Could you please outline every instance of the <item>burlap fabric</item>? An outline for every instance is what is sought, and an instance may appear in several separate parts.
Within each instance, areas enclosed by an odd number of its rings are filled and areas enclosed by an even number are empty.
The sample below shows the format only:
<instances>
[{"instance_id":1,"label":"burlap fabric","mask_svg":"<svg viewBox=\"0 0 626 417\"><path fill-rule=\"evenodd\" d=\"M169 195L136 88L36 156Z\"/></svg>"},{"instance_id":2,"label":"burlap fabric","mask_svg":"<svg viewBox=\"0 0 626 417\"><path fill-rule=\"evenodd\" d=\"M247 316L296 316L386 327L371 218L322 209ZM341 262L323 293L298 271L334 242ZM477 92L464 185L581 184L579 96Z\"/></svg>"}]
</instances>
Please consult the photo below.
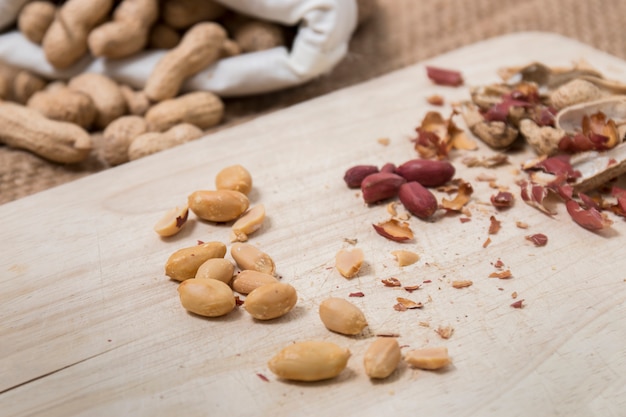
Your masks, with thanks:
<instances>
[{"instance_id":1,"label":"burlap fabric","mask_svg":"<svg viewBox=\"0 0 626 417\"><path fill-rule=\"evenodd\" d=\"M375 0L375 12L360 27L351 41L350 53L330 74L301 87L262 96L227 100L225 127L238 123L377 76L472 43L503 34L522 31L537 31L554 32L580 41L626 60L626 37L623 32L623 22L626 17L626 3L622 0L387 0ZM102 170L103 166L94 160L72 167L52 164L28 153L0 146L0 204L5 203Z\"/></svg>"}]
</instances>

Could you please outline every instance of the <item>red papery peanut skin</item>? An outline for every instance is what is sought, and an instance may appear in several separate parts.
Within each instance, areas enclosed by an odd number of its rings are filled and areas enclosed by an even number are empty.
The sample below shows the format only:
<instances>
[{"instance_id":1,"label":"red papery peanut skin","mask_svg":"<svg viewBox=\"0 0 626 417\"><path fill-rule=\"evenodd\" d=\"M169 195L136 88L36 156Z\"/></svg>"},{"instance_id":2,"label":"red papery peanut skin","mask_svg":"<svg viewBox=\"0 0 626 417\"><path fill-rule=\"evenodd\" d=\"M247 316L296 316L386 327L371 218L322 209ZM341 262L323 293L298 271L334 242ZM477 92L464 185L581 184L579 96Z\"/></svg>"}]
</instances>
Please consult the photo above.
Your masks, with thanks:
<instances>
[{"instance_id":1,"label":"red papery peanut skin","mask_svg":"<svg viewBox=\"0 0 626 417\"><path fill-rule=\"evenodd\" d=\"M432 80L435 84L449 86L457 87L463 85L464 81L461 73L458 71L440 68L431 66L427 66L426 69L428 78Z\"/></svg>"},{"instance_id":2,"label":"red papery peanut skin","mask_svg":"<svg viewBox=\"0 0 626 417\"><path fill-rule=\"evenodd\" d=\"M574 221L575 222L582 227L589 230L596 231L604 229L612 225L612 221L604 216L597 209L593 208L584 209L574 200L570 200L566 202L566 209Z\"/></svg>"}]
</instances>

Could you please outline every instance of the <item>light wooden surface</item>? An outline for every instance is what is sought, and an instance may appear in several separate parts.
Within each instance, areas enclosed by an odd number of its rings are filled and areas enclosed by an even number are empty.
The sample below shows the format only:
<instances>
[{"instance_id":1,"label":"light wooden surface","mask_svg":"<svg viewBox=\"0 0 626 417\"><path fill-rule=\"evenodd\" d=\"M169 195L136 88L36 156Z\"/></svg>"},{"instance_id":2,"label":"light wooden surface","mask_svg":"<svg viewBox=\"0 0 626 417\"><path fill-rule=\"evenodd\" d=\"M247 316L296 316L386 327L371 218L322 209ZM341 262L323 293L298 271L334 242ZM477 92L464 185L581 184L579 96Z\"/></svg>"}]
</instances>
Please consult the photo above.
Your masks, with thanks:
<instances>
[{"instance_id":1,"label":"light wooden surface","mask_svg":"<svg viewBox=\"0 0 626 417\"><path fill-rule=\"evenodd\" d=\"M430 222L411 220L416 242L400 245L376 235L371 224L388 218L384 206L367 207L341 180L345 169L359 163L401 163L416 156L409 139L429 107L424 98L438 92L449 101L466 99L468 90L434 86L426 79L424 65L417 65L249 122L184 146L1 206L0 277L0 410L1 416L171 416L419 415L476 416L623 416L626 409L626 294L623 219L617 218L611 231L597 235L574 225L561 204L552 219L517 200L514 208L499 213L485 203L494 190L474 179L481 173L494 173L517 194L515 168L531 154L527 151L511 155L512 164L495 170L465 167L456 154L457 176L473 183L472 222L462 223L453 215ZM299 304L288 316L268 323L254 322L241 308L220 319L204 319L187 314L179 304L175 285L162 273L165 260L175 250L203 240L228 241L229 227L193 221L181 235L162 241L151 229L164 211L182 202L193 190L213 188L214 175L223 167L237 162L249 168L256 182L251 201L265 204L269 219L251 241L274 258L280 276L299 290ZM430 60L429 64L461 69L469 86L497 80L496 70L503 66L525 64L533 60L565 65L583 57L611 77L626 80L626 63L563 37L539 33L522 33L488 41ZM266 361L288 343L308 339L331 340L353 351L348 367L337 379L311 384L278 381L267 368ZM402 366L389 380L373 383L363 374L362 356L375 333L398 333L403 349L447 345L455 364L443 372L418 371ZM352 338L329 333L316 315L319 302L330 295L343 297L360 290L366 297L349 299L364 309L370 327L363 337ZM345 280L333 268L335 252L350 245L343 239L354 238L365 253L367 265L356 279ZM389 252L403 247L422 254L417 264L399 269ZM408 285L432 281L411 294L379 283L392 275ZM424 309L399 312L392 309L398 295L425 303ZM511 280L488 278L499 258L514 273ZM492 214L503 223L500 232L483 248ZM547 247L535 248L523 236L542 232L550 238ZM455 328L451 338L443 341L434 330L449 325ZM452 280L471 279L475 285L461 290L450 287ZM514 290L525 303L523 310L510 307ZM514 226L518 219L531 225L526 231ZM388 147L376 142L381 137L391 138ZM493 152L481 145L478 156Z\"/></svg>"}]
</instances>

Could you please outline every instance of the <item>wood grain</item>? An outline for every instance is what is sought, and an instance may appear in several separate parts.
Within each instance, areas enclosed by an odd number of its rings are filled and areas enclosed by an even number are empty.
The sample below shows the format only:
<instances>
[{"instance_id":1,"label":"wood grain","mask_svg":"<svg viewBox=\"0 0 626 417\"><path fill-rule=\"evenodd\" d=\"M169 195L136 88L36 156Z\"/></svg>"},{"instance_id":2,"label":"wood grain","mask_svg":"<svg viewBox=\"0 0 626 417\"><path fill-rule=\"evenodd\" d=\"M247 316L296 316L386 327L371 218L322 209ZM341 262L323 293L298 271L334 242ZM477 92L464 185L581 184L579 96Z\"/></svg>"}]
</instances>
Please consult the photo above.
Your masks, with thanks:
<instances>
[{"instance_id":1,"label":"wood grain","mask_svg":"<svg viewBox=\"0 0 626 417\"><path fill-rule=\"evenodd\" d=\"M563 65L584 57L610 77L626 79L626 62L566 38L542 33L521 33L483 42L379 78L243 124L169 151L119 167L1 206L2 230L0 269L0 416L255 415L263 416L326 415L520 416L525 415L620 416L626 406L625 283L623 250L624 220L617 218L612 230L597 235L574 225L561 205L553 219L518 201L510 211L497 212L485 203L494 190L474 179L487 169L465 167L456 154L457 176L473 182L472 221L449 216L428 222L410 219L416 242L400 245L377 236L370 224L388 218L384 206L367 207L342 182L343 171L355 164L401 163L416 156L411 143L413 131L429 107L424 98L437 92L449 102L467 98L467 87L454 89L432 85L425 76L424 64L462 69L468 86L495 81L497 68L533 61ZM268 323L255 322L241 308L220 319L204 319L186 314L177 300L176 285L164 276L163 265L171 252L200 240L228 242L229 228L192 220L185 232L163 241L151 229L164 211L184 201L192 190L213 188L214 175L223 167L237 163L246 166L255 178L252 204L263 203L269 215L266 224L250 241L274 258L281 278L298 288L300 302L288 316ZM311 384L280 382L268 370L265 362L286 344L305 339L331 340L353 351L347 370L334 380ZM440 345L448 346L454 365L441 372L416 371L403 366L385 382L370 382L363 372L362 357L374 334L397 333L404 349ZM353 338L327 332L316 314L319 302L329 296L346 297L357 290L366 296L350 299L365 311L370 325L365 335ZM346 281L333 268L335 252L350 245L344 239L353 238L364 251L367 263L358 277ZM511 155L511 164L494 170L499 184L514 187L516 166L531 155L526 149ZM419 263L400 269L389 252L400 248L420 252ZM398 296L424 302L424 309L398 312L392 309ZM414 293L382 286L380 279L395 276L405 285L422 284ZM508 281L488 278L499 258L514 274ZM550 237L547 247L535 248L523 236L537 231ZM492 214L502 222L502 228L483 249ZM455 327L451 338L443 341L434 330L445 325ZM472 287L454 290L452 280L472 279ZM523 309L511 309L513 291L526 302ZM514 226L518 219L531 225L527 231ZM377 142L380 137L391 138L388 147ZM476 155L493 153L482 145Z\"/></svg>"}]
</instances>

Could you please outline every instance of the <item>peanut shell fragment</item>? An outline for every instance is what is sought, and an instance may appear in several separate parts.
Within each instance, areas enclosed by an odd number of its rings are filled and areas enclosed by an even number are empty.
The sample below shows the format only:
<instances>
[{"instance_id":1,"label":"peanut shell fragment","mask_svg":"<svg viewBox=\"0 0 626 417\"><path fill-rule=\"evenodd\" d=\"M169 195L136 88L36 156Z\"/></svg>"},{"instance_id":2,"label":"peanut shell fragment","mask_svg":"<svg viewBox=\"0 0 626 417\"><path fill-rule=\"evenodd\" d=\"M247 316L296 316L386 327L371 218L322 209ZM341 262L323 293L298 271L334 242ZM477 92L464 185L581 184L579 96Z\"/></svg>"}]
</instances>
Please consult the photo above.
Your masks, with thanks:
<instances>
[{"instance_id":1,"label":"peanut shell fragment","mask_svg":"<svg viewBox=\"0 0 626 417\"><path fill-rule=\"evenodd\" d=\"M450 364L451 360L448 354L448 351L446 347L431 347L421 349L411 350L405 354L405 361L415 368L430 370L435 370L440 369Z\"/></svg>"},{"instance_id":2,"label":"peanut shell fragment","mask_svg":"<svg viewBox=\"0 0 626 417\"><path fill-rule=\"evenodd\" d=\"M626 173L626 143L623 143L613 148L602 152L592 151L582 152L573 156L570 161L573 168L581 173L581 177L577 179L573 186L577 192L585 192L601 186L603 184Z\"/></svg>"},{"instance_id":3,"label":"peanut shell fragment","mask_svg":"<svg viewBox=\"0 0 626 417\"><path fill-rule=\"evenodd\" d=\"M179 286L178 290L180 301L184 308L189 311L196 314L207 317L218 317L227 314L234 309L236 303L233 292L228 285L218 280L204 279L192 279L184 280Z\"/></svg>"},{"instance_id":4,"label":"peanut shell fragment","mask_svg":"<svg viewBox=\"0 0 626 417\"><path fill-rule=\"evenodd\" d=\"M363 263L364 257L363 251L359 248L355 248L351 250L346 249L342 249L336 254L335 261L335 265L337 269L342 276L346 278L352 278L357 275Z\"/></svg>"},{"instance_id":5,"label":"peanut shell fragment","mask_svg":"<svg viewBox=\"0 0 626 417\"><path fill-rule=\"evenodd\" d=\"M156 233L163 237L168 237L177 234L184 226L187 222L189 209L187 205L179 207L178 206L170 210L155 224L154 229Z\"/></svg>"},{"instance_id":6,"label":"peanut shell fragment","mask_svg":"<svg viewBox=\"0 0 626 417\"><path fill-rule=\"evenodd\" d=\"M294 287L289 284L277 282L277 283L263 285L255 289L247 295L243 305L246 311L257 320L271 320L283 316L293 309L297 302L297 293Z\"/></svg>"},{"instance_id":7,"label":"peanut shell fragment","mask_svg":"<svg viewBox=\"0 0 626 417\"><path fill-rule=\"evenodd\" d=\"M398 366L402 358L400 346L395 338L385 337L379 337L368 348L364 356L364 366L366 374L371 378L380 379L386 378L394 372Z\"/></svg>"},{"instance_id":8,"label":"peanut shell fragment","mask_svg":"<svg viewBox=\"0 0 626 417\"><path fill-rule=\"evenodd\" d=\"M335 344L330 342L320 341L306 341L304 342L299 342L289 345L283 349L268 362L269 369L280 378L298 381L318 381L333 378L340 374L344 370L351 355L350 351Z\"/></svg>"},{"instance_id":9,"label":"peanut shell fragment","mask_svg":"<svg viewBox=\"0 0 626 417\"><path fill-rule=\"evenodd\" d=\"M326 328L335 332L346 335L358 335L367 325L367 321L362 311L354 304L344 299L332 297L323 301L319 307L319 316Z\"/></svg>"}]
</instances>

